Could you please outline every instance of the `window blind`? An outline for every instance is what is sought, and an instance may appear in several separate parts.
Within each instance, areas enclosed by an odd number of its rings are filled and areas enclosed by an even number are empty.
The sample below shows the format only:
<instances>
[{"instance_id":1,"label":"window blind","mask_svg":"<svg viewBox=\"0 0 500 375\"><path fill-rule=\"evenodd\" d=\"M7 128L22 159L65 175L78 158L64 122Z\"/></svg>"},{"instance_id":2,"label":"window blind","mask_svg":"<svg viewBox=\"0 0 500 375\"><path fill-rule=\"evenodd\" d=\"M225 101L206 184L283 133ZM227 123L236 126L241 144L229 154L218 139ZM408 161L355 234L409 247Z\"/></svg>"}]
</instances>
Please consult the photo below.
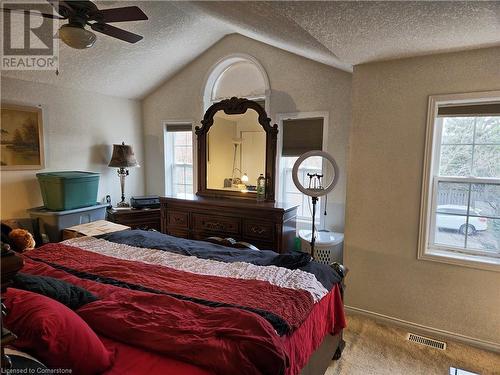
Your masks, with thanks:
<instances>
[{"instance_id":1,"label":"window blind","mask_svg":"<svg viewBox=\"0 0 500 375\"><path fill-rule=\"evenodd\" d=\"M192 131L192 125L190 124L167 124L166 126L167 132L177 132Z\"/></svg>"},{"instance_id":2,"label":"window blind","mask_svg":"<svg viewBox=\"0 0 500 375\"><path fill-rule=\"evenodd\" d=\"M489 116L500 116L500 103L487 103L469 104L469 103L465 105L457 105L439 106L438 111L438 117L466 117Z\"/></svg>"},{"instance_id":3,"label":"window blind","mask_svg":"<svg viewBox=\"0 0 500 375\"><path fill-rule=\"evenodd\" d=\"M282 132L283 136L283 141L282 156L299 156L306 152L314 150L322 150L323 142L323 118L310 118L308 119L292 119L283 121L283 128Z\"/></svg>"}]
</instances>

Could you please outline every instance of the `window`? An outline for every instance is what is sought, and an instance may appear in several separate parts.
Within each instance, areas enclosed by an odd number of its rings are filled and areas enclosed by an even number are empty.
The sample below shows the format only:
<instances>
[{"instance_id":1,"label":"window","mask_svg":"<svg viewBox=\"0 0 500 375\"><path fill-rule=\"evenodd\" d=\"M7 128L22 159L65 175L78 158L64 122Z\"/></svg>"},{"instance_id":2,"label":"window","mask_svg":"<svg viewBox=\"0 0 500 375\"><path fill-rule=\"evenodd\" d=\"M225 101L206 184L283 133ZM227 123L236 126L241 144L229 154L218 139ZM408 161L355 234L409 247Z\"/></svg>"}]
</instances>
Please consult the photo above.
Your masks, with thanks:
<instances>
[{"instance_id":1,"label":"window","mask_svg":"<svg viewBox=\"0 0 500 375\"><path fill-rule=\"evenodd\" d=\"M166 193L174 196L193 193L193 159L192 136L191 124L166 124L166 131L165 144L166 166L165 180L166 182Z\"/></svg>"},{"instance_id":2,"label":"window","mask_svg":"<svg viewBox=\"0 0 500 375\"><path fill-rule=\"evenodd\" d=\"M218 62L211 70L206 83L203 96L204 110L208 109L212 104L235 96L245 98L262 102L264 107L269 106L269 98L270 88L267 74L258 60L251 56L246 54L231 54Z\"/></svg>"},{"instance_id":3,"label":"window","mask_svg":"<svg viewBox=\"0 0 500 375\"><path fill-rule=\"evenodd\" d=\"M298 220L304 222L312 222L312 213L311 198L301 193L295 186L292 179L292 172L293 166L299 156L306 152L313 150L323 150L324 124L326 121L327 114L309 113L301 113L290 115L281 115L285 118L281 122L282 144L282 150L280 162L280 200L293 203L299 205L297 213ZM322 173L323 169L321 164L322 158L318 157L312 157L305 160L301 165L299 169L299 177L304 187L310 182L307 174ZM322 207L323 198L320 197L315 219L321 221L322 217L319 207ZM286 118L290 116L296 118Z\"/></svg>"},{"instance_id":4,"label":"window","mask_svg":"<svg viewBox=\"0 0 500 375\"><path fill-rule=\"evenodd\" d=\"M419 257L425 259L447 258L456 260L452 263L477 262L492 264L500 264L500 94L497 98L492 94L468 100L466 94L460 95L431 97L430 106L432 125L428 130L434 139L428 139L427 149L426 178L423 189L424 215L421 219L421 244L419 248Z\"/></svg>"},{"instance_id":5,"label":"window","mask_svg":"<svg viewBox=\"0 0 500 375\"><path fill-rule=\"evenodd\" d=\"M283 183L282 184L283 190L282 194L284 201L300 205L297 212L297 219L304 221L312 221L312 209L310 197L300 192L295 186L292 179L292 169L294 164L298 158L298 156L283 156L281 160L283 166L282 179ZM322 173L321 157L312 157L305 160L301 165L299 169L299 178L303 186L307 186L308 182L308 178L307 174ZM316 214L316 220L320 220L320 210L318 208ZM317 206L321 208L321 203Z\"/></svg>"}]
</instances>

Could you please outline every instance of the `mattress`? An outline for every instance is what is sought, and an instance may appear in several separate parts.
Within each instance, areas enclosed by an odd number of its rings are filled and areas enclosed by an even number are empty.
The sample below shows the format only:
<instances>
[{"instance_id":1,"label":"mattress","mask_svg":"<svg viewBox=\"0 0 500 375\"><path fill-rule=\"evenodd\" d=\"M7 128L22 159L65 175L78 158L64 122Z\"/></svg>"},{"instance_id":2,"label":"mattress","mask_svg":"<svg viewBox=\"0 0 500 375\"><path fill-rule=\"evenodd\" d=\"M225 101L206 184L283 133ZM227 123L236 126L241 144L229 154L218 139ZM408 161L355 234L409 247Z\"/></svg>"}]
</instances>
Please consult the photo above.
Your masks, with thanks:
<instances>
[{"instance_id":1,"label":"mattress","mask_svg":"<svg viewBox=\"0 0 500 375\"><path fill-rule=\"evenodd\" d=\"M55 244L49 244L24 255L26 264L21 272L55 277L83 287L95 294L100 299L83 306L76 311L106 344L115 348L117 354L115 363L109 374L167 373L172 374L297 374L327 334L335 334L345 327L345 321L339 283L340 277L330 267L313 262L307 254L277 254L273 252L232 249L199 241L180 240L163 234L140 231L126 231L103 238L82 237Z\"/></svg>"}]
</instances>

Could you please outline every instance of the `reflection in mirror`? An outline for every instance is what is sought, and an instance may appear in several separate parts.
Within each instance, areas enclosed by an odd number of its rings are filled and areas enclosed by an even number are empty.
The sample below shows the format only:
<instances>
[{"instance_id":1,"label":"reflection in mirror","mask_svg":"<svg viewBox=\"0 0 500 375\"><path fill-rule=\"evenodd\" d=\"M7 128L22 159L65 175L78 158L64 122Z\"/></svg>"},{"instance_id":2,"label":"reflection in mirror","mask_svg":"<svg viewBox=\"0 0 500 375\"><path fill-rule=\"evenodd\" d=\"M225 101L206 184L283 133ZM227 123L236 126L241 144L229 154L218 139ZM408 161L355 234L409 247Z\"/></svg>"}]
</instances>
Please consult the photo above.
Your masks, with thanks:
<instances>
[{"instance_id":1,"label":"reflection in mirror","mask_svg":"<svg viewBox=\"0 0 500 375\"><path fill-rule=\"evenodd\" d=\"M255 193L257 181L260 175L265 173L266 141L266 133L258 121L258 113L252 109L248 109L244 114L229 115L220 110L215 114L213 124L208 132L207 153L207 189L241 191Z\"/></svg>"}]
</instances>

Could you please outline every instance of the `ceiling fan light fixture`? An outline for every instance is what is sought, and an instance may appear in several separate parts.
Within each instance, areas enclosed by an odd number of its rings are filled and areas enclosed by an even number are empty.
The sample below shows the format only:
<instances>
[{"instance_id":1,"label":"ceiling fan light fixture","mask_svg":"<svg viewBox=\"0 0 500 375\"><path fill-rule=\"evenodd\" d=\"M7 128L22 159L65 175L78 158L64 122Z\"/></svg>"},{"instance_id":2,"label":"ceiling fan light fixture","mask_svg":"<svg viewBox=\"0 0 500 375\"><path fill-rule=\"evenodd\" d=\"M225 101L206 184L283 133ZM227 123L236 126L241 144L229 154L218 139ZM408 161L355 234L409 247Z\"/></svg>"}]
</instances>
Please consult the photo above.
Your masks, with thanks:
<instances>
[{"instance_id":1,"label":"ceiling fan light fixture","mask_svg":"<svg viewBox=\"0 0 500 375\"><path fill-rule=\"evenodd\" d=\"M69 46L76 49L84 49L89 48L93 46L96 40L96 35L92 32L84 29L84 28L77 25L66 24L61 26L59 30L59 36L62 41Z\"/></svg>"}]
</instances>

